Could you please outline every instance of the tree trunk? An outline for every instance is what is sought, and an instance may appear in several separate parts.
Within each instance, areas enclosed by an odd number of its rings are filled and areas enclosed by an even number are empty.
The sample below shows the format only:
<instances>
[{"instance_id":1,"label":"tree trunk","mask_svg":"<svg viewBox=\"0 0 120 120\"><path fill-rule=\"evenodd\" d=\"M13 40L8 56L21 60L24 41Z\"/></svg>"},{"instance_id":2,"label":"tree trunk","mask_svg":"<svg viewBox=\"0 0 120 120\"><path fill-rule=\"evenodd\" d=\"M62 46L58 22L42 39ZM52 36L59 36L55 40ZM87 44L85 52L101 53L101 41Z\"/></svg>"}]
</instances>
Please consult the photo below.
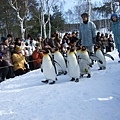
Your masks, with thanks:
<instances>
[{"instance_id":1,"label":"tree trunk","mask_svg":"<svg viewBox=\"0 0 120 120\"><path fill-rule=\"evenodd\" d=\"M21 20L20 22L21 34L22 40L26 39L25 38L25 30L23 26L24 20Z\"/></svg>"},{"instance_id":2,"label":"tree trunk","mask_svg":"<svg viewBox=\"0 0 120 120\"><path fill-rule=\"evenodd\" d=\"M51 24L49 20L49 39L51 36Z\"/></svg>"},{"instance_id":3,"label":"tree trunk","mask_svg":"<svg viewBox=\"0 0 120 120\"><path fill-rule=\"evenodd\" d=\"M89 18L90 20L91 12L91 0L88 0L88 12Z\"/></svg>"},{"instance_id":4,"label":"tree trunk","mask_svg":"<svg viewBox=\"0 0 120 120\"><path fill-rule=\"evenodd\" d=\"M28 0L25 1L25 8L26 8L24 12L24 16L22 18L20 15L20 9L18 8L17 1L14 2L16 2L16 6L15 7L12 0L8 0L10 5L16 12L17 17L20 23L20 26L22 39L25 39L25 33L24 24L24 20L27 18L28 14Z\"/></svg>"},{"instance_id":5,"label":"tree trunk","mask_svg":"<svg viewBox=\"0 0 120 120\"><path fill-rule=\"evenodd\" d=\"M113 14L113 3L111 1L111 7L110 5L111 9L111 14Z\"/></svg>"}]
</instances>

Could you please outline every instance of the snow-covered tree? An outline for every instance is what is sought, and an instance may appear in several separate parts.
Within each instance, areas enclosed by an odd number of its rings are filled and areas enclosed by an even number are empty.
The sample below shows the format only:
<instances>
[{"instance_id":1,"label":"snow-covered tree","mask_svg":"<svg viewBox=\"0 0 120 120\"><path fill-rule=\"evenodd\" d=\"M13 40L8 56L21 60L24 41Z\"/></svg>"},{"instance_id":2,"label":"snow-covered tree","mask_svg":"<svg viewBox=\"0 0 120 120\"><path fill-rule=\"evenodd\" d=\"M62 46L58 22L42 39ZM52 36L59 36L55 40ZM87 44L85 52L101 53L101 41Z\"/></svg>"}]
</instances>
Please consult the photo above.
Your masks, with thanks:
<instances>
[{"instance_id":1,"label":"snow-covered tree","mask_svg":"<svg viewBox=\"0 0 120 120\"><path fill-rule=\"evenodd\" d=\"M27 28L24 27L24 23L28 16L29 11L28 8L28 0L21 1L24 3L24 11L23 15L24 16L20 15L21 6L20 5L19 7L17 2L19 1L15 0L8 0L8 1L10 5L16 12L17 17L20 23L20 26L22 39L25 39L25 29Z\"/></svg>"}]
</instances>

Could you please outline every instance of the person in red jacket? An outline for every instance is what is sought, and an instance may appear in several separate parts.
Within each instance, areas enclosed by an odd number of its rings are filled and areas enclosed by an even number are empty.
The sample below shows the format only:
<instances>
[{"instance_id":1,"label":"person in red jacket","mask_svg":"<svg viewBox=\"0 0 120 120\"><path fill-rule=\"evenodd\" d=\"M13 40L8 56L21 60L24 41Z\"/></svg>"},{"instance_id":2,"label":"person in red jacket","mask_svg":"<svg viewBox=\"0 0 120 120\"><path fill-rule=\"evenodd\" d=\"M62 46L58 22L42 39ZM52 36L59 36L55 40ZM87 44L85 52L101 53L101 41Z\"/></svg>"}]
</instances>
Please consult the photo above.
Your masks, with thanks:
<instances>
[{"instance_id":1,"label":"person in red jacket","mask_svg":"<svg viewBox=\"0 0 120 120\"><path fill-rule=\"evenodd\" d=\"M44 55L42 51L41 51L39 46L36 46L36 50L34 51L32 55L33 59L34 69L39 69L41 66L42 61L43 57L43 55Z\"/></svg>"}]
</instances>

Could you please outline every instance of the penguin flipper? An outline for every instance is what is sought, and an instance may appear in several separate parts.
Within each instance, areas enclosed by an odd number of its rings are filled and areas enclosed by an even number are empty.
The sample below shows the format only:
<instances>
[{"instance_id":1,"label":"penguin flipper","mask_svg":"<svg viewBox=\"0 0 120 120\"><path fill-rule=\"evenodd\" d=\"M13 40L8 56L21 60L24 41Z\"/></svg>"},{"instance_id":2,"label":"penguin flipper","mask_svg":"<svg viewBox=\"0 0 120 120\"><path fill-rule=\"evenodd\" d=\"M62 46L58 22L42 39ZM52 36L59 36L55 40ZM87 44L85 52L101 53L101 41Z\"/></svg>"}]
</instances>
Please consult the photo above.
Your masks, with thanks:
<instances>
[{"instance_id":1,"label":"penguin flipper","mask_svg":"<svg viewBox=\"0 0 120 120\"><path fill-rule=\"evenodd\" d=\"M105 52L104 56L106 56L112 59L113 61L114 59L110 54L106 54Z\"/></svg>"},{"instance_id":2,"label":"penguin flipper","mask_svg":"<svg viewBox=\"0 0 120 120\"><path fill-rule=\"evenodd\" d=\"M54 64L58 65L62 70L63 68L62 67L57 61L53 60Z\"/></svg>"},{"instance_id":3,"label":"penguin flipper","mask_svg":"<svg viewBox=\"0 0 120 120\"><path fill-rule=\"evenodd\" d=\"M92 67L92 64L88 61L86 59L82 59L81 57L82 63L83 63L89 66L90 67Z\"/></svg>"},{"instance_id":4,"label":"penguin flipper","mask_svg":"<svg viewBox=\"0 0 120 120\"><path fill-rule=\"evenodd\" d=\"M102 64L104 63L98 58L98 57L94 55L95 56L90 56L90 59L96 61L97 61Z\"/></svg>"}]
</instances>

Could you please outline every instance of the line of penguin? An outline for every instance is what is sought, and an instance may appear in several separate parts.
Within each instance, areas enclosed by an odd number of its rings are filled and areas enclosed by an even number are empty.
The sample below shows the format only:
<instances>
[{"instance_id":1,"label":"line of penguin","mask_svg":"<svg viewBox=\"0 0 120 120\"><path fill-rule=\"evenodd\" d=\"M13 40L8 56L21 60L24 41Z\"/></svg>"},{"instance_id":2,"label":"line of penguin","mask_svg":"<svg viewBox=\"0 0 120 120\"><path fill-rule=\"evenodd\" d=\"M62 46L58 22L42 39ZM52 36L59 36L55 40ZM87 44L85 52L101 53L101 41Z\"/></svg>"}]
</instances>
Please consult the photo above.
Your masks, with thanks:
<instances>
[{"instance_id":1,"label":"line of penguin","mask_svg":"<svg viewBox=\"0 0 120 120\"><path fill-rule=\"evenodd\" d=\"M88 78L92 77L91 76L91 68L93 64L93 61L96 61L98 63L99 69L97 70L102 70L106 69L106 61L105 56L110 57L113 61L114 59L111 55L107 54L103 54L100 47L96 45L95 48L95 53L91 55L90 56L86 48L87 47L82 46L81 48L81 46L76 49L73 48L75 47L69 48L68 47L67 51L66 55L62 55L62 53L56 48L54 48L52 54L49 49L44 49L43 52L44 54L42 63L41 68L41 72L43 72L45 79L45 80L41 82L51 84L55 84L58 79L57 80L57 76L62 74L66 75L66 74L70 76L71 78L70 82L71 81L78 82L80 81L78 80L84 76L86 76Z\"/></svg>"}]
</instances>

